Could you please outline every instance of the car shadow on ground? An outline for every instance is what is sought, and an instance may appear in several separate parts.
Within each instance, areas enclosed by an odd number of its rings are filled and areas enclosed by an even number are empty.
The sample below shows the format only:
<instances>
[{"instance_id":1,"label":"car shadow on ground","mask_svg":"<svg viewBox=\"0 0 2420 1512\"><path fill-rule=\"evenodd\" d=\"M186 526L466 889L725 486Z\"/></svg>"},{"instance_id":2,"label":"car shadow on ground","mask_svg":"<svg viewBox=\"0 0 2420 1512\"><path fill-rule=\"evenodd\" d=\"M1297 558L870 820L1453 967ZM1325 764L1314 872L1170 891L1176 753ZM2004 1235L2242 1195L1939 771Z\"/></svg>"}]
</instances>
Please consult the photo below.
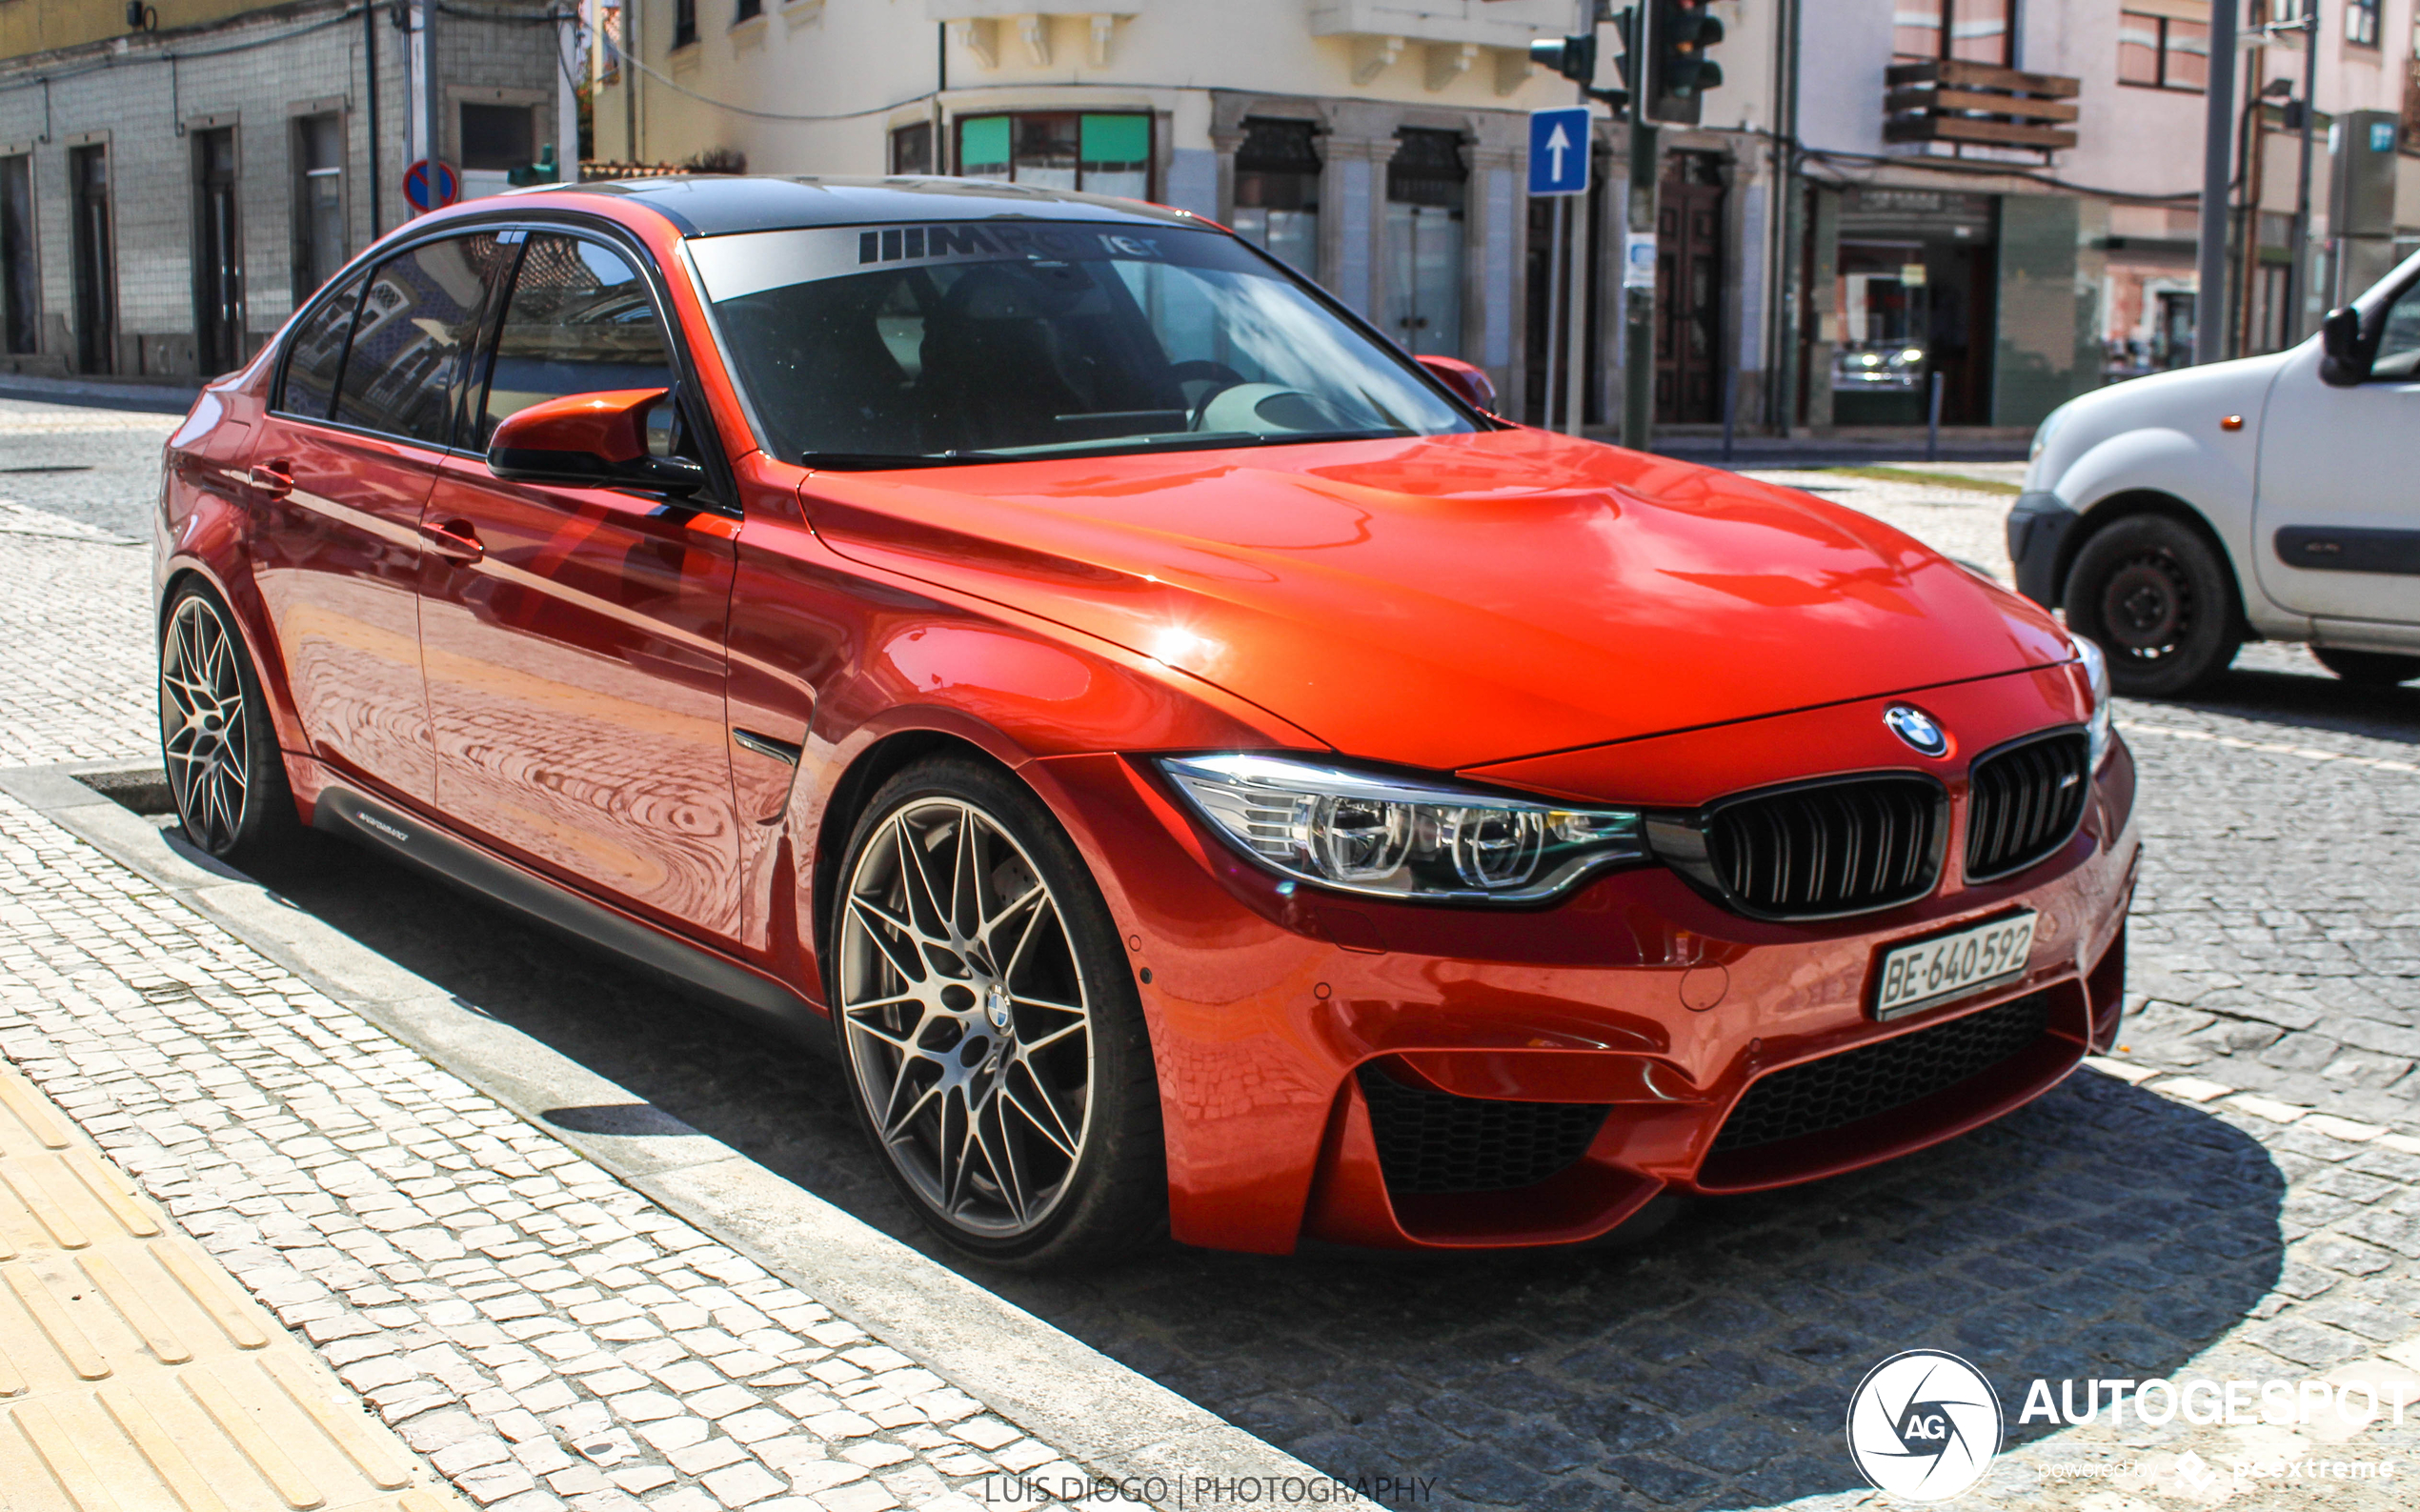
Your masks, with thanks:
<instances>
[{"instance_id":1,"label":"car shadow on ground","mask_svg":"<svg viewBox=\"0 0 2420 1512\"><path fill-rule=\"evenodd\" d=\"M2145 1378L2171 1373L2260 1303L2280 1273L2282 1178L2259 1144L2209 1116L2087 1071L2001 1123L1907 1159L1807 1188L1695 1205L1640 1248L1464 1257L1393 1257L1332 1251L1278 1259L1165 1247L1121 1267L1088 1275L1014 1276L953 1260L923 1235L861 1139L833 1062L700 1005L600 954L326 837L313 835L260 879L296 905L863 1220L927 1251L1087 1342L1333 1474L1430 1482L1393 1505L1747 1507L1861 1486L1841 1443L1847 1395L1869 1366L1905 1348L1944 1347L1993 1377L2012 1423L2032 1378Z\"/></svg>"},{"instance_id":2,"label":"car shadow on ground","mask_svg":"<svg viewBox=\"0 0 2420 1512\"><path fill-rule=\"evenodd\" d=\"M2323 730L2408 745L2420 745L2420 685L2380 687L2352 684L2328 674L2300 648L2262 646L2247 648L2242 660L2205 692L2188 698L2170 700L2125 700L2120 717L2173 707L2242 718L2292 731Z\"/></svg>"}]
</instances>

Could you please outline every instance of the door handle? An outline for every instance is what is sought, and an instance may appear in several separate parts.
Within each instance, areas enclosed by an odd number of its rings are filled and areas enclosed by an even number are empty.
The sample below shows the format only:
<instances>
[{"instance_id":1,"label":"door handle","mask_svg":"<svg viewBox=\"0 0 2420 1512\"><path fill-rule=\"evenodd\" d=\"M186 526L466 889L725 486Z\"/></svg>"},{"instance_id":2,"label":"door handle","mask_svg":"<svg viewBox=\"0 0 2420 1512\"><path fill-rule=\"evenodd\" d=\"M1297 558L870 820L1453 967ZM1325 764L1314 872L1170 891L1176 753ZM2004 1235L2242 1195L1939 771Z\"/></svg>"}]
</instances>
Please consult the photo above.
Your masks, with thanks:
<instances>
[{"instance_id":1,"label":"door handle","mask_svg":"<svg viewBox=\"0 0 2420 1512\"><path fill-rule=\"evenodd\" d=\"M421 526L421 533L433 554L463 566L477 563L484 558L484 549L471 522L456 518L441 526L425 523Z\"/></svg>"},{"instance_id":2,"label":"door handle","mask_svg":"<svg viewBox=\"0 0 2420 1512\"><path fill-rule=\"evenodd\" d=\"M293 483L292 473L292 461L287 457L252 464L248 474L248 480L253 488L272 498L284 498L291 494Z\"/></svg>"}]
</instances>

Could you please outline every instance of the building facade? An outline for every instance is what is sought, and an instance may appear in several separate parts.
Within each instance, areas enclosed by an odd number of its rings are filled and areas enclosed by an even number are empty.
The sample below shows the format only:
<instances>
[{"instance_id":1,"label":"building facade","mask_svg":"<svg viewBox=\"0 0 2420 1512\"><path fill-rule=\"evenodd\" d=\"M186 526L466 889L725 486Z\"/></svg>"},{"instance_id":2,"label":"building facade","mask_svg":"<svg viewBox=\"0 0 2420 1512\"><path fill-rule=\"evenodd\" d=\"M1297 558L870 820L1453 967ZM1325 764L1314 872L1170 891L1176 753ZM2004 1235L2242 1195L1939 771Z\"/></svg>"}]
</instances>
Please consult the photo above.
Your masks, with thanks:
<instances>
[{"instance_id":1,"label":"building facade","mask_svg":"<svg viewBox=\"0 0 2420 1512\"><path fill-rule=\"evenodd\" d=\"M321 0L261 7L233 0L165 0L132 9L115 0L0 0L0 371L189 381L238 367L320 282L373 238L415 212L404 195L406 168L429 153L424 3L365 5ZM573 12L534 0L484 0L476 7L440 6L436 30L439 158L457 171L463 193L494 192L560 135L577 56Z\"/></svg>"},{"instance_id":2,"label":"building facade","mask_svg":"<svg viewBox=\"0 0 2420 1512\"><path fill-rule=\"evenodd\" d=\"M1886 10L1852 0L1800 0L1795 219L1780 277L1795 285L1785 311L1798 356L1774 420L1813 429L1922 422L1939 375L1944 423L2023 429L2065 398L2099 384L2192 361L2201 299L2195 264L2208 80L2212 66L2237 69L2236 203L2223 351L2271 352L2315 331L2319 313L2362 290L2420 242L2420 139L2408 127L2416 38L2412 0L2251 0L2239 22L2250 45L2234 63L2209 57L2210 0L1900 0ZM2304 20L2303 5L2316 9L2319 34L2304 285L2292 289L2305 58L2298 35L2259 29Z\"/></svg>"}]
</instances>

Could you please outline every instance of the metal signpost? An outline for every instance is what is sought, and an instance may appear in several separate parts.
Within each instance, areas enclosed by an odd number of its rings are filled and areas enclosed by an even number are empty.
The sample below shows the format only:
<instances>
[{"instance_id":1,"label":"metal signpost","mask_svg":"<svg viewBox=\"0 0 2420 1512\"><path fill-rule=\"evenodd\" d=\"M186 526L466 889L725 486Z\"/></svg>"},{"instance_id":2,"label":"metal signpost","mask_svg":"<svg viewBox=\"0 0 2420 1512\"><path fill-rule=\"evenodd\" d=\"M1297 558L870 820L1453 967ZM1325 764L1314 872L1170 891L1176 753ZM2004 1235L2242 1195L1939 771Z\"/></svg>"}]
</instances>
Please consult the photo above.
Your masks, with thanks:
<instances>
[{"instance_id":1,"label":"metal signpost","mask_svg":"<svg viewBox=\"0 0 2420 1512\"><path fill-rule=\"evenodd\" d=\"M1567 301L1575 327L1583 314L1581 294L1586 258L1584 245L1574 250L1570 290L1564 290L1564 250L1570 197L1588 192L1590 169L1591 113L1585 105L1533 111L1529 119L1527 192L1555 199L1551 246L1544 381L1541 419L1543 429L1555 430L1557 380L1564 306ZM1579 434L1581 414L1579 376L1576 360L1571 367L1563 430Z\"/></svg>"}]
</instances>

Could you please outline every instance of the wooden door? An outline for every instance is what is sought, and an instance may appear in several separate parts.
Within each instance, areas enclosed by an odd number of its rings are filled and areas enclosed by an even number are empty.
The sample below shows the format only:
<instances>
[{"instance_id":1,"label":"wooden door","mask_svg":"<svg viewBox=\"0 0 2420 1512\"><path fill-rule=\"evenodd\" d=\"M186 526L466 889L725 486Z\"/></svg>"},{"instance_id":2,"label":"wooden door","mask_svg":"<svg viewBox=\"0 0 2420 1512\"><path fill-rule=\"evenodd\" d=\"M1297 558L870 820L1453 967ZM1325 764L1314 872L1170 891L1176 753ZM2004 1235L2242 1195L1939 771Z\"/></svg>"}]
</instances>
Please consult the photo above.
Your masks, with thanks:
<instances>
[{"instance_id":1,"label":"wooden door","mask_svg":"<svg viewBox=\"0 0 2420 1512\"><path fill-rule=\"evenodd\" d=\"M1718 158L1709 153L1675 152L1667 155L1659 190L1655 419L1660 423L1711 423L1722 418L1724 370L1723 321L1724 191Z\"/></svg>"}]
</instances>

